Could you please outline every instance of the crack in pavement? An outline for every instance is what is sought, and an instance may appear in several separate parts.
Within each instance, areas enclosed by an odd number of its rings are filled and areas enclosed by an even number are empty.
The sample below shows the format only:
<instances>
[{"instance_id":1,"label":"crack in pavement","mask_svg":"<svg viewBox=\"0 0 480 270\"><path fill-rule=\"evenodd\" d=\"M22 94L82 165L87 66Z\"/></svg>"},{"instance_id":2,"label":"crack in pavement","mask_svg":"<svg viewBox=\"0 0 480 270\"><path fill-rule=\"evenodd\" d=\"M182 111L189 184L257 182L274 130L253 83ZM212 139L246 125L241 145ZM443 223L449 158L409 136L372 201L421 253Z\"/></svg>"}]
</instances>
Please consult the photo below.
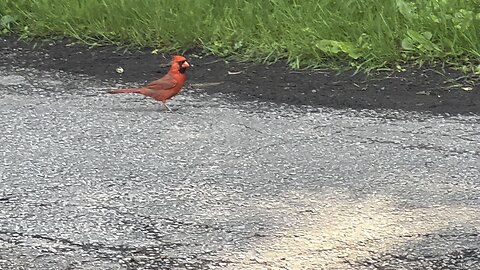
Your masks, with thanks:
<instances>
[{"instance_id":1,"label":"crack in pavement","mask_svg":"<svg viewBox=\"0 0 480 270\"><path fill-rule=\"evenodd\" d=\"M173 256L162 253L166 245L164 241L161 245L154 245L135 247L105 245L101 243L80 243L68 239L37 234L31 234L15 231L0 230L0 235L5 235L16 239L19 237L37 239L53 243L60 244L70 247L70 249L59 248L47 249L48 253L55 254L59 250L64 252L73 249L80 249L88 253L94 253L98 259L110 261L115 260L119 256L112 256L111 250L123 258L122 263L130 269L138 269L139 266L143 266L146 269L157 269L156 267L150 268L145 266L149 261L151 265L156 261L158 267L168 267L163 269L170 269L170 265L185 266L191 266L195 269L203 268L205 265L218 266L229 264L233 262L226 259L212 259L195 256L189 259L183 256ZM205 252L203 256L213 256L212 252ZM2 242L12 242L11 240L5 239L0 239ZM178 246L175 243L172 247Z\"/></svg>"},{"instance_id":2,"label":"crack in pavement","mask_svg":"<svg viewBox=\"0 0 480 270\"><path fill-rule=\"evenodd\" d=\"M164 235L156 227L156 225L162 223L158 221L155 221L153 217L136 213L135 214L128 212L119 210L118 208L104 205L100 205L100 207L108 210L112 210L121 215L133 217L137 222L141 223L140 228L144 228L146 232L150 232L154 234L156 240L160 240L163 243L167 243L172 246L186 246L186 244L178 242L166 242L160 235ZM196 222L188 221L183 221L170 217L154 217L157 219L165 221L169 225L174 225L188 227L193 227L205 229L220 230L225 230L220 227L211 225L204 223L204 224ZM144 222L148 221L148 223Z\"/></svg>"},{"instance_id":3,"label":"crack in pavement","mask_svg":"<svg viewBox=\"0 0 480 270\"><path fill-rule=\"evenodd\" d=\"M78 243L68 239L43 235L39 234L31 234L15 231L10 231L0 230L0 234L1 234L16 238L18 236L26 238L30 238L44 240L55 243L59 243L64 245L73 247L80 248L86 251L98 251L102 249L113 251L124 252L132 251L135 249L123 246L111 246L99 243Z\"/></svg>"}]
</instances>

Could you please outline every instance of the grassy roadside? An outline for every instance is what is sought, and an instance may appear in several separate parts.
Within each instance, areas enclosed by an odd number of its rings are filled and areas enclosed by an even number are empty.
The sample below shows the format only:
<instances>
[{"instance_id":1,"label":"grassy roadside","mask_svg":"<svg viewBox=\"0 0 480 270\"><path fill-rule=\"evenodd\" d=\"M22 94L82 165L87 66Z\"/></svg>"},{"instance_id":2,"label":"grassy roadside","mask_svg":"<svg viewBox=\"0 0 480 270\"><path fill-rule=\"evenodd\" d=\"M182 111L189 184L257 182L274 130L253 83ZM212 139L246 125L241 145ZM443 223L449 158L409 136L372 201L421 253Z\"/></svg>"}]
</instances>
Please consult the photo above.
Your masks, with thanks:
<instances>
[{"instance_id":1,"label":"grassy roadside","mask_svg":"<svg viewBox=\"0 0 480 270\"><path fill-rule=\"evenodd\" d=\"M198 47L221 56L228 56L257 61L272 61L286 58L293 68L339 65L347 63L357 68L366 69L389 66L401 69L405 63L441 62L464 67L480 73L480 0L343 0L272 0L258 1L236 0L76 0L0 0L0 31L17 33L23 37L44 36L65 36L74 38L90 44L112 44L153 47L163 50L183 50Z\"/></svg>"}]
</instances>

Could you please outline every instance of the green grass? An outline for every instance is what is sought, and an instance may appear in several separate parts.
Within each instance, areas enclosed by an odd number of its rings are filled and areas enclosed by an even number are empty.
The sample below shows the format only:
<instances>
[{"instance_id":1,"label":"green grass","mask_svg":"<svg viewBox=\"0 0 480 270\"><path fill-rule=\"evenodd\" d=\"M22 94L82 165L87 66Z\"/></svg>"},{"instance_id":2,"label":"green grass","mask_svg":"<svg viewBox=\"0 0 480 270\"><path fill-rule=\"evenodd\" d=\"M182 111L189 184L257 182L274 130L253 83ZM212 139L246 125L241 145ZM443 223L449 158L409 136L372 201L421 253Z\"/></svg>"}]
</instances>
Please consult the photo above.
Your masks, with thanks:
<instances>
[{"instance_id":1,"label":"green grass","mask_svg":"<svg viewBox=\"0 0 480 270\"><path fill-rule=\"evenodd\" d=\"M270 62L286 58L293 68L347 65L362 69L389 66L398 68L406 63L447 63L455 65L464 65L479 69L480 49L480 0L260 0L43 0L0 0L0 31L17 33L23 37L46 36L67 36L91 44L116 44L124 46L154 47L161 50L180 51L192 48L200 48L220 56L234 56L239 59Z\"/></svg>"}]
</instances>

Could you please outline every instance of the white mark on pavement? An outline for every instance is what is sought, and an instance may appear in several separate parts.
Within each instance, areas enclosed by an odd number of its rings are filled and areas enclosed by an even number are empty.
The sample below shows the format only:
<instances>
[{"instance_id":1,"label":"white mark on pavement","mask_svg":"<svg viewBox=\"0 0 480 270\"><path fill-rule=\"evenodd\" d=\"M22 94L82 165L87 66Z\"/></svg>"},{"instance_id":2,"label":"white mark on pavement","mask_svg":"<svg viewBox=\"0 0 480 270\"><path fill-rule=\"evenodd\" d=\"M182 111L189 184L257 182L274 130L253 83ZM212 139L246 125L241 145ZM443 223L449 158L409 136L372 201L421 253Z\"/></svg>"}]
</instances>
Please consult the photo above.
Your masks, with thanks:
<instances>
[{"instance_id":1,"label":"white mark on pavement","mask_svg":"<svg viewBox=\"0 0 480 270\"><path fill-rule=\"evenodd\" d=\"M21 84L26 83L26 81L25 77L18 75L8 75L6 76L0 76L0 85L8 86L13 85L17 85Z\"/></svg>"}]
</instances>

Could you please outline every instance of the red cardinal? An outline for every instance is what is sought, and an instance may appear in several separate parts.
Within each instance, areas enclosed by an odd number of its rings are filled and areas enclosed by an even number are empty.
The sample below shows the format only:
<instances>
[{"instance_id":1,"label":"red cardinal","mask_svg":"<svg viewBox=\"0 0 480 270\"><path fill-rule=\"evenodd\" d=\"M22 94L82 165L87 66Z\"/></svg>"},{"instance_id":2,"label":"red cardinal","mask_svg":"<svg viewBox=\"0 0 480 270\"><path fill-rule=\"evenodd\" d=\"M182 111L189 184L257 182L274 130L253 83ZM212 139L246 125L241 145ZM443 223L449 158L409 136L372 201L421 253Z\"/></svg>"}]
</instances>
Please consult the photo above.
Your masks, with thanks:
<instances>
[{"instance_id":1,"label":"red cardinal","mask_svg":"<svg viewBox=\"0 0 480 270\"><path fill-rule=\"evenodd\" d=\"M191 66L187 61L185 57L176 55L173 58L169 72L159 80L156 80L143 87L139 88L132 88L113 90L108 93L114 94L123 93L139 93L152 98L156 100L161 101L166 108L171 112L173 111L170 108L166 103L172 97L179 93L184 84L186 80L186 69Z\"/></svg>"}]
</instances>

